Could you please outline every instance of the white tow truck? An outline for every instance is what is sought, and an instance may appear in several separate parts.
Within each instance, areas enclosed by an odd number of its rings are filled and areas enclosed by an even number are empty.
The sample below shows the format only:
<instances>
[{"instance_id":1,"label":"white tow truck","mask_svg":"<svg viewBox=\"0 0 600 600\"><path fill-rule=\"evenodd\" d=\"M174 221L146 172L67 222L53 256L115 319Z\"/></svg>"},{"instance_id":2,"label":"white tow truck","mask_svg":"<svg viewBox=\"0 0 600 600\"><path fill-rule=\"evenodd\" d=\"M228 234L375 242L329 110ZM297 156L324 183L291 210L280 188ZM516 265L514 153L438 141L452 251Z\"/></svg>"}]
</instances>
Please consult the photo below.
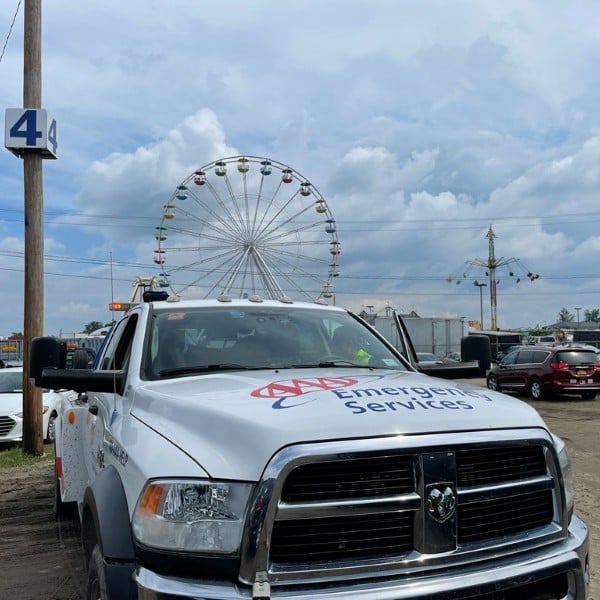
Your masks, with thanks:
<instances>
[{"instance_id":1,"label":"white tow truck","mask_svg":"<svg viewBox=\"0 0 600 600\"><path fill-rule=\"evenodd\" d=\"M516 399L482 388L427 376L413 368L414 354L408 339L401 353L358 316L339 307L254 298L168 302L149 297L129 310L112 328L91 369L67 369L60 340L38 337L32 344L31 375L37 386L78 391L77 401L64 403L56 429L56 511L77 506L88 568L88 599L319 600L463 600L471 598L490 600L585 600L589 575L587 526L575 514L572 476L564 442L550 432L536 410Z\"/></svg>"}]
</instances>

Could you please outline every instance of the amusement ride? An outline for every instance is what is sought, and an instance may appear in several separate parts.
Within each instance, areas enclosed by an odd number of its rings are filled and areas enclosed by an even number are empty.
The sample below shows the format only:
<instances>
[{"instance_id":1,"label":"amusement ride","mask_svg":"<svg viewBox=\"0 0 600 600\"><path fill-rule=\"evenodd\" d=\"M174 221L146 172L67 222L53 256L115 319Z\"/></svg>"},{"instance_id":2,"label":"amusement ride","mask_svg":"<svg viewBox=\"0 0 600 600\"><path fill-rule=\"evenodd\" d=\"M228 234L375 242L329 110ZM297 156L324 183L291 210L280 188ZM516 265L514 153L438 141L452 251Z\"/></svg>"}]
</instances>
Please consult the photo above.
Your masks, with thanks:
<instances>
[{"instance_id":1,"label":"amusement ride","mask_svg":"<svg viewBox=\"0 0 600 600\"><path fill-rule=\"evenodd\" d=\"M234 156L213 161L197 169L177 185L164 206L160 221L155 230L156 244L152 261L161 269L156 281L159 287L167 289L172 296L234 298L257 297L287 301L293 295L324 302L334 297L333 280L339 275L338 260L341 249L334 217L322 195L308 179L287 165L270 159L252 156Z\"/></svg>"}]
</instances>

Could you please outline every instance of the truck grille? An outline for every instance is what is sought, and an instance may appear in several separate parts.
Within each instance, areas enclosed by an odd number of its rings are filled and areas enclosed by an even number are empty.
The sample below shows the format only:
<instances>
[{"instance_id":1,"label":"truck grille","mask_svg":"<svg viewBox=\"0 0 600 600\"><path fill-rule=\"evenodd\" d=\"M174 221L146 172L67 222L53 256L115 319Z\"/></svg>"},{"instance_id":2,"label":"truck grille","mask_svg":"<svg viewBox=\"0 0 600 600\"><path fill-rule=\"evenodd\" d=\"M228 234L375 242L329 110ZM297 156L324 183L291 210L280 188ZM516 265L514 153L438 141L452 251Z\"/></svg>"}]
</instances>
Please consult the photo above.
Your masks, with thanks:
<instances>
[{"instance_id":1,"label":"truck grille","mask_svg":"<svg viewBox=\"0 0 600 600\"><path fill-rule=\"evenodd\" d=\"M282 501L290 502L328 501L342 499L385 496L390 494L405 493L414 490L414 482L412 460L410 456L374 456L343 461L343 469L340 468L340 462L313 463L301 466L293 470L287 479L282 494Z\"/></svg>"},{"instance_id":2,"label":"truck grille","mask_svg":"<svg viewBox=\"0 0 600 600\"><path fill-rule=\"evenodd\" d=\"M485 499L474 502L459 503L458 510L458 529L457 536L459 543L465 543L490 539L501 536L523 532L550 524L553 517L553 497L550 489L542 491L518 494L509 497L492 500Z\"/></svg>"},{"instance_id":3,"label":"truck grille","mask_svg":"<svg viewBox=\"0 0 600 600\"><path fill-rule=\"evenodd\" d=\"M439 445L440 438L434 452L429 451L430 446L306 455L305 450L290 460L285 460L277 467L268 510L260 518L268 521L265 527L251 527L262 532L262 539L247 539L244 551L254 555L254 561L242 561L241 579L250 581L255 571L268 571L272 582L292 583L296 580L319 579L361 575L408 572L448 565L448 552L452 553L452 565L488 558L545 544L564 535L565 529L555 455L548 440L502 440L498 443L482 442L473 444ZM434 502L442 492L448 497L445 509Z\"/></svg>"},{"instance_id":4,"label":"truck grille","mask_svg":"<svg viewBox=\"0 0 600 600\"><path fill-rule=\"evenodd\" d=\"M277 522L272 537L271 560L280 564L289 562L334 560L345 558L384 556L402 551L406 552L413 548L413 535L412 516L408 513L391 513L383 515L367 515Z\"/></svg>"},{"instance_id":5,"label":"truck grille","mask_svg":"<svg viewBox=\"0 0 600 600\"><path fill-rule=\"evenodd\" d=\"M499 536L522 532L551 523L554 515L552 491L548 489L531 491L526 485L523 491L513 491L505 497L490 499L485 495L474 500L462 502L458 502L458 543L481 541ZM488 448L484 450L461 450L456 453L457 463L457 486L475 486L496 485L546 476L546 463L543 446L509 446L500 448Z\"/></svg>"}]
</instances>

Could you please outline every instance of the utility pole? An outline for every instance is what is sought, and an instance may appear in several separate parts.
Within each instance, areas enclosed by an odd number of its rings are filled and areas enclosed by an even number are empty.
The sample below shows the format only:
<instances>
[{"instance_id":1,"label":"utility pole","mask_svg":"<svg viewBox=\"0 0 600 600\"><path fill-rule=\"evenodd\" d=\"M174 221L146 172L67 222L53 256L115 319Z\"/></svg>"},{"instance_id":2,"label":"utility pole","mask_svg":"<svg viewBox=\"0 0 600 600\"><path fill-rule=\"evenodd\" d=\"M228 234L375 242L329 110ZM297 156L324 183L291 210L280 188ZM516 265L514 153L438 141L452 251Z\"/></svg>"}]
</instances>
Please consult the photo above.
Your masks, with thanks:
<instances>
[{"instance_id":1,"label":"utility pole","mask_svg":"<svg viewBox=\"0 0 600 600\"><path fill-rule=\"evenodd\" d=\"M487 283L481 283L476 280L475 282L474 280L474 285L479 288L480 298L480 326L481 330L484 330L483 321L483 300L482 289L483 287L487 287Z\"/></svg>"},{"instance_id":2,"label":"utility pole","mask_svg":"<svg viewBox=\"0 0 600 600\"><path fill-rule=\"evenodd\" d=\"M43 335L44 306L43 261L43 200L42 155L36 151L25 151L23 155L24 193L25 208L24 213L25 236L24 273L24 370L23 393L23 450L27 453L37 456L43 455L42 412L42 390L32 385L29 379L29 357L32 339ZM29 108L41 108L41 0L24 0L24 67L23 106Z\"/></svg>"},{"instance_id":3,"label":"utility pole","mask_svg":"<svg viewBox=\"0 0 600 600\"><path fill-rule=\"evenodd\" d=\"M42 162L44 158L56 158L57 140L56 123L41 106L41 0L24 0L24 61L23 108L7 108L5 112L5 147L23 161L24 195L24 301L23 387L23 450L32 455L43 455L42 414L42 394L40 389L32 385L29 380L31 343L34 338L43 335L44 312L43 265L44 240L43 225Z\"/></svg>"}]
</instances>

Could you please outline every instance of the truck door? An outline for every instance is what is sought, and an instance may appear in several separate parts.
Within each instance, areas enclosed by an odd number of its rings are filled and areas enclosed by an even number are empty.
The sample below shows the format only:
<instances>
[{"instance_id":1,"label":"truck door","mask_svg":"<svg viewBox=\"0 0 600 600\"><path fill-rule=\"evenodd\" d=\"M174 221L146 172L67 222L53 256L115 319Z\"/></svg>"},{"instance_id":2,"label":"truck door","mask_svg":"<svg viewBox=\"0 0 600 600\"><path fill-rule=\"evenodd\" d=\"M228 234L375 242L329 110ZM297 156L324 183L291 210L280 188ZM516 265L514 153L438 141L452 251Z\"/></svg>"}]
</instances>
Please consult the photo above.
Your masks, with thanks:
<instances>
[{"instance_id":1,"label":"truck door","mask_svg":"<svg viewBox=\"0 0 600 600\"><path fill-rule=\"evenodd\" d=\"M88 397L88 408L89 414L86 420L86 442L83 446L86 450L85 462L89 481L93 481L100 470L104 468L106 458L104 449L111 446L112 437L110 431L112 421L122 408L122 399L116 392L109 393L89 392ZM96 363L97 370L116 371L126 371L128 366L130 353L138 317L137 313L132 313L124 317L116 323Z\"/></svg>"},{"instance_id":2,"label":"truck door","mask_svg":"<svg viewBox=\"0 0 600 600\"><path fill-rule=\"evenodd\" d=\"M418 361L416 353L407 329L400 315L394 310L393 315L396 331L396 339L391 341L409 363L416 369Z\"/></svg>"}]
</instances>

